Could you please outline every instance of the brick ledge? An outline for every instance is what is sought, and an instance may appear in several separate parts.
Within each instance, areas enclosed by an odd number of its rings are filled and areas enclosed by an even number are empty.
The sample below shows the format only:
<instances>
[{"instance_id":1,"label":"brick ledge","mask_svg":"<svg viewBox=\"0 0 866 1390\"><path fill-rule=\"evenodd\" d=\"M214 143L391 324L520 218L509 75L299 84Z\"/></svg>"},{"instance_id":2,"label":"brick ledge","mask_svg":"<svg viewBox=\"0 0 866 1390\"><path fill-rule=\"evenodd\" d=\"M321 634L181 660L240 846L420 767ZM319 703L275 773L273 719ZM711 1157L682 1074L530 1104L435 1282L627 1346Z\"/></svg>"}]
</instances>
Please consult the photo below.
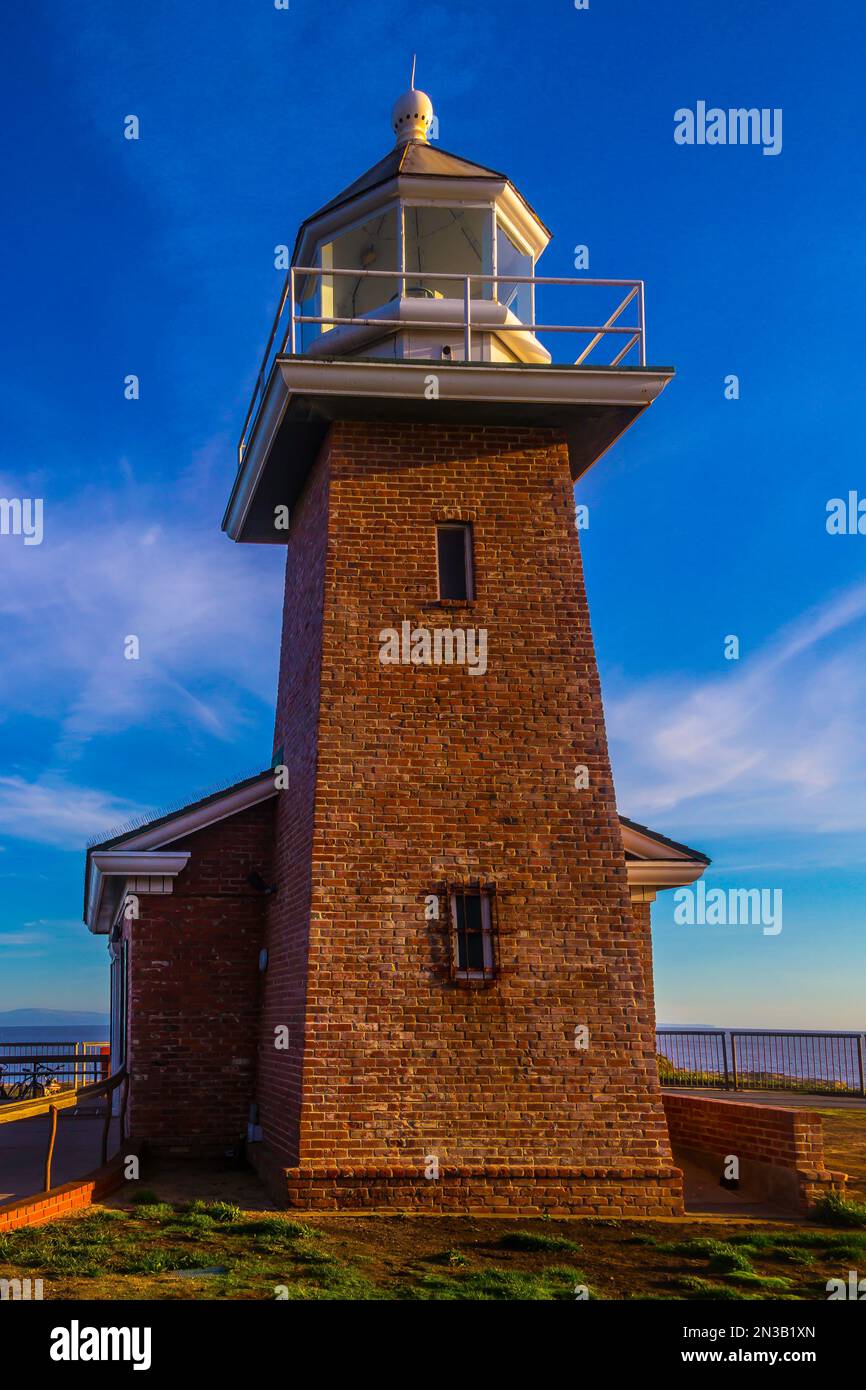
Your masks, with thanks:
<instances>
[{"instance_id":1,"label":"brick ledge","mask_svg":"<svg viewBox=\"0 0 866 1390\"><path fill-rule=\"evenodd\" d=\"M439 1179L492 1178L522 1180L546 1179L626 1181L680 1178L682 1174L680 1169L670 1164L623 1167L552 1165L439 1165ZM420 1165L335 1166L311 1164L282 1168L281 1172L289 1181L353 1179L372 1180L380 1179L427 1180Z\"/></svg>"},{"instance_id":2,"label":"brick ledge","mask_svg":"<svg viewBox=\"0 0 866 1390\"><path fill-rule=\"evenodd\" d=\"M39 1192L0 1206L0 1235L21 1227L42 1224L50 1220L62 1218L89 1206L121 1185L124 1180L124 1163L128 1154L137 1152L135 1146L126 1141L124 1151L84 1177L45 1191Z\"/></svg>"},{"instance_id":3,"label":"brick ledge","mask_svg":"<svg viewBox=\"0 0 866 1390\"><path fill-rule=\"evenodd\" d=\"M248 1158L279 1204L309 1210L367 1213L403 1211L408 1214L497 1214L517 1217L545 1214L622 1217L682 1216L683 1212L682 1171L671 1165L612 1167L557 1165L442 1165L438 1179L426 1179L418 1165L380 1165L373 1167L336 1167L330 1164L287 1166L263 1144L248 1145Z\"/></svg>"}]
</instances>

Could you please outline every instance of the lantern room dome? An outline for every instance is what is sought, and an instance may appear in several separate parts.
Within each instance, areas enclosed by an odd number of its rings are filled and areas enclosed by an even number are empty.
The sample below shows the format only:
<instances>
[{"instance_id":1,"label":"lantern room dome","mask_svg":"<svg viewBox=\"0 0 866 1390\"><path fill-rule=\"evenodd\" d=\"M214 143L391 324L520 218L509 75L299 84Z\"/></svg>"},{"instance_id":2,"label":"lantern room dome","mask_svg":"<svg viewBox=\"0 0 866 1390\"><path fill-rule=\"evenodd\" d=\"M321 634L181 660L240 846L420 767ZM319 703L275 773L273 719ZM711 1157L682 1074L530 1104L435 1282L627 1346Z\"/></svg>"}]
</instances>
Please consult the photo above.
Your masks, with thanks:
<instances>
[{"instance_id":1,"label":"lantern room dome","mask_svg":"<svg viewBox=\"0 0 866 1390\"><path fill-rule=\"evenodd\" d=\"M395 104L392 114L392 122L398 145L413 139L426 140L433 125L434 114L432 101L426 93L413 88L402 95Z\"/></svg>"}]
</instances>

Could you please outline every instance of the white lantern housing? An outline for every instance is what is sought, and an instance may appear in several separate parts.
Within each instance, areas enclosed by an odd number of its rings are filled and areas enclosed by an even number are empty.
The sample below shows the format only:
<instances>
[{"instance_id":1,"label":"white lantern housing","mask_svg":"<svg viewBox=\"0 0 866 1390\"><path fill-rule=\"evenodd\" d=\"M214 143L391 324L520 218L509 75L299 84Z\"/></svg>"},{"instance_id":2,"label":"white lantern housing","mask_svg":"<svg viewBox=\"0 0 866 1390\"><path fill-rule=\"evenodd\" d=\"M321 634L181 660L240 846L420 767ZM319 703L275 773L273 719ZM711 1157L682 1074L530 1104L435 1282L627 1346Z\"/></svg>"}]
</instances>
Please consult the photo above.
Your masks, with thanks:
<instances>
[{"instance_id":1,"label":"white lantern housing","mask_svg":"<svg viewBox=\"0 0 866 1390\"><path fill-rule=\"evenodd\" d=\"M466 360L468 341L473 361L548 363L551 356L532 332L508 330L534 321L534 286L528 282L551 234L506 176L431 146L427 137L434 120L432 104L425 94L412 89L396 102L392 119L398 142L392 152L303 224L294 249L295 296L301 321L297 352L320 358L351 357L398 360Z\"/></svg>"}]
</instances>

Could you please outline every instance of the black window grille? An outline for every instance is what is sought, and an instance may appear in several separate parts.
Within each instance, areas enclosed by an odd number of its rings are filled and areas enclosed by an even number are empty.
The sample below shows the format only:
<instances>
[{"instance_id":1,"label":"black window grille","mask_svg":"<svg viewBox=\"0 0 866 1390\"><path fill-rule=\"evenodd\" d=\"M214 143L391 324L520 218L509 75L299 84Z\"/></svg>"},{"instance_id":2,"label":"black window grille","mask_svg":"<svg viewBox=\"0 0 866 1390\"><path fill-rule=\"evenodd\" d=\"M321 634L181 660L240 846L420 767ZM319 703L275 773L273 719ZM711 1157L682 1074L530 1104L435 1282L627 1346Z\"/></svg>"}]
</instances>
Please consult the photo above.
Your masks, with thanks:
<instances>
[{"instance_id":1,"label":"black window grille","mask_svg":"<svg viewBox=\"0 0 866 1390\"><path fill-rule=\"evenodd\" d=\"M488 885L452 885L447 888L450 976L456 982L469 985L486 985L496 979L499 970L498 949L498 926L495 891Z\"/></svg>"}]
</instances>

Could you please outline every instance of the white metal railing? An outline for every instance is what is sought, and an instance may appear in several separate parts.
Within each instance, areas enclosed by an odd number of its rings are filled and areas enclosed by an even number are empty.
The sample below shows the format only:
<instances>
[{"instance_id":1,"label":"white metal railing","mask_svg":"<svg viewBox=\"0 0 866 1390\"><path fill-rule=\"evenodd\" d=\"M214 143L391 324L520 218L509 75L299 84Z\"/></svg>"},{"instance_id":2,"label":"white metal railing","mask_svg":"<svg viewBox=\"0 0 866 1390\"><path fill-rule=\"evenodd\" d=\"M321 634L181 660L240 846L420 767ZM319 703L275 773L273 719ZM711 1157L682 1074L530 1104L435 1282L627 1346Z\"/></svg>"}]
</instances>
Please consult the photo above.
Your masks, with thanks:
<instances>
[{"instance_id":1,"label":"white metal railing","mask_svg":"<svg viewBox=\"0 0 866 1390\"><path fill-rule=\"evenodd\" d=\"M342 326L364 326L448 330L462 332L465 362L472 361L473 333L497 331L503 333L576 333L591 336L573 365L583 366L593 351L610 335L618 349L607 367L620 366L631 351L636 350L638 366L646 366L646 339L644 282L640 280L451 273L404 270L337 269L318 267L293 266L287 275L238 444L238 460L240 465L260 408L274 360L285 353L297 355L299 326L316 325L321 329ZM393 318L378 313L352 316L304 314L298 311L296 277L349 277L357 280L378 278L399 283L404 297L407 281L450 282L460 291L453 297L463 303L461 316L452 320ZM535 293L538 286L617 288L627 292L604 322L594 324L543 322L536 321ZM497 302L494 294L499 284L530 287L532 310L529 323L516 320L497 325L472 323L473 286L491 286L491 296L482 298L483 303ZM633 304L634 322L624 324L620 319Z\"/></svg>"}]
</instances>

